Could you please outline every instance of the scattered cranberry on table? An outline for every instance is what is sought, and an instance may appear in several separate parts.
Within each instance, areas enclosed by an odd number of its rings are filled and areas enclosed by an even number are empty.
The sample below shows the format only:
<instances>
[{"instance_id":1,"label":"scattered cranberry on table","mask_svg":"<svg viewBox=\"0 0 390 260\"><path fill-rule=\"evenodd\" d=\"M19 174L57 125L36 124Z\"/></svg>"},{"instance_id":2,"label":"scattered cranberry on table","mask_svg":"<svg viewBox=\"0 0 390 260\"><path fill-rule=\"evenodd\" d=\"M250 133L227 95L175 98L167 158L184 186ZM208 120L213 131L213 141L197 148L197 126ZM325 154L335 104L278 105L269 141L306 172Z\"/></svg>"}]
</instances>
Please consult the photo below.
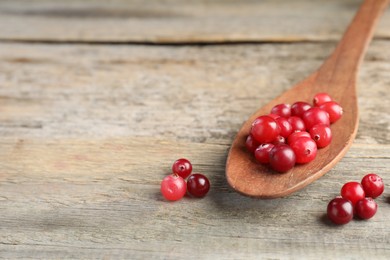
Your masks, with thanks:
<instances>
[{"instance_id":1,"label":"scattered cranberry on table","mask_svg":"<svg viewBox=\"0 0 390 260\"><path fill-rule=\"evenodd\" d=\"M293 168L296 163L301 164L308 163L314 160L318 149L326 147L331 144L332 134L330 124L336 122L342 115L342 107L337 103L326 93L317 93L313 99L313 105L303 101L297 101L290 106L289 104L278 104L273 107L268 115L263 115L258 117L253 121L250 133L247 137L245 144L247 148L254 156L259 163L268 165L277 172L286 172ZM282 144L287 146L278 146ZM269 145L273 145L272 149ZM291 155L291 150L294 156Z\"/></svg>"},{"instance_id":2,"label":"scattered cranberry on table","mask_svg":"<svg viewBox=\"0 0 390 260\"><path fill-rule=\"evenodd\" d=\"M190 161L184 158L182 158L175 161L172 166L172 171L173 173L165 177L162 181L160 186L160 190L163 196L167 200L172 201L176 201L182 199L187 192L192 196L200 198L205 196L208 192L210 188L210 183L208 179L205 175L198 173L191 174L192 172L192 165ZM251 139L248 143L252 145L256 143L251 144Z\"/></svg>"},{"instance_id":3,"label":"scattered cranberry on table","mask_svg":"<svg viewBox=\"0 0 390 260\"><path fill-rule=\"evenodd\" d=\"M161 192L162 194L167 200L174 201L181 199L185 194L186 192L186 184L183 178L179 176L176 174L173 174L166 176L161 183Z\"/></svg>"},{"instance_id":4,"label":"scattered cranberry on table","mask_svg":"<svg viewBox=\"0 0 390 260\"><path fill-rule=\"evenodd\" d=\"M353 216L353 208L352 203L348 200L343 198L337 197L330 201L327 208L327 214L330 220L336 224L340 225L342 224L346 224L352 220Z\"/></svg>"},{"instance_id":5,"label":"scattered cranberry on table","mask_svg":"<svg viewBox=\"0 0 390 260\"><path fill-rule=\"evenodd\" d=\"M383 192L384 190L384 184L382 178L375 174L374 173L370 173L363 177L361 183L366 194L366 196L373 198L379 197Z\"/></svg>"},{"instance_id":6,"label":"scattered cranberry on table","mask_svg":"<svg viewBox=\"0 0 390 260\"><path fill-rule=\"evenodd\" d=\"M181 177L185 179L191 174L192 170L192 165L189 160L185 159L186 158L182 158L175 161L172 166L172 172L175 173Z\"/></svg>"},{"instance_id":7,"label":"scattered cranberry on table","mask_svg":"<svg viewBox=\"0 0 390 260\"><path fill-rule=\"evenodd\" d=\"M373 173L371 173L364 176L361 183L355 182L348 182L344 184L341 190L341 197L338 197L330 201L327 208L327 214L329 219L335 224L339 225L348 223L353 217L355 215L359 218L364 220L372 218L376 214L378 206L374 199L382 194L384 190L384 185L381 177Z\"/></svg>"}]
</instances>

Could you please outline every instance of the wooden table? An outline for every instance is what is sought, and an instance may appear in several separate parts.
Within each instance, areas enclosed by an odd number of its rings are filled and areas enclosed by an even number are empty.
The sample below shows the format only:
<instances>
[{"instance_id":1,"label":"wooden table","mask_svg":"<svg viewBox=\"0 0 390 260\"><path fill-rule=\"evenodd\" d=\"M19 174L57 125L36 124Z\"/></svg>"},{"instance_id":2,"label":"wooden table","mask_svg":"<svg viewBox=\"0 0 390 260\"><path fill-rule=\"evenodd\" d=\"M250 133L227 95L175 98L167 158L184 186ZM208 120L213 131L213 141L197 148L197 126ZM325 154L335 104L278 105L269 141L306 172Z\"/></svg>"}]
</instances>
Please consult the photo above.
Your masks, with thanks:
<instances>
[{"instance_id":1,"label":"wooden table","mask_svg":"<svg viewBox=\"0 0 390 260\"><path fill-rule=\"evenodd\" d=\"M390 11L385 12L363 64L359 80L360 127L354 144L343 160L321 179L289 197L271 200L260 200L241 196L229 187L225 178L224 166L229 146L240 126L252 112L316 69L332 50L361 2L353 0L312 1L308 0L249 1L121 0L109 1L3 0L0 6L0 258L105 259L390 259L390 253L390 133L389 101L390 71ZM377 172L386 182L385 194L376 200L380 209L373 219L366 221L355 220L347 225L338 227L330 224L325 215L328 202L339 193L342 184L348 181L358 181L368 172ZM174 203L165 201L159 191L160 180L170 172L171 163L179 157L189 158L194 163L194 170L208 176L212 184L209 194L203 199L186 198Z\"/></svg>"}]
</instances>

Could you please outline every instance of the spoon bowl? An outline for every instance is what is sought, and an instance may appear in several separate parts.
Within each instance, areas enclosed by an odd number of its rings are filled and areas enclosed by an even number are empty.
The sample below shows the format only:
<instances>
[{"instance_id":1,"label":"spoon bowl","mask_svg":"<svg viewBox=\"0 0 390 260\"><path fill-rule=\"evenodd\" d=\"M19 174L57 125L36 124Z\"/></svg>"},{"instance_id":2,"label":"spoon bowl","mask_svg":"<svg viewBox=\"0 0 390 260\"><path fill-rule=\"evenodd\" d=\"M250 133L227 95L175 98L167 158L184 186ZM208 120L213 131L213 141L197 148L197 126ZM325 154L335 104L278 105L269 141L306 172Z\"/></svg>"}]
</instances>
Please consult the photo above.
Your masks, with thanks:
<instances>
[{"instance_id":1,"label":"spoon bowl","mask_svg":"<svg viewBox=\"0 0 390 260\"><path fill-rule=\"evenodd\" d=\"M388 4L390 0L365 0L344 35L334 51L318 70L296 85L255 112L243 125L234 139L228 155L226 166L226 175L229 185L238 192L248 196L262 198L276 198L286 196L301 189L322 176L332 168L345 154L352 144L358 129L358 105L356 91L356 83L358 71L368 45L372 38L373 31L383 11ZM257 162L252 154L246 149L245 142L250 131L252 122L259 116L269 114L273 106L282 103L290 104L299 101L311 102L315 94L326 91L344 109L343 117L331 126L333 137L331 144L325 148L319 149L315 160L307 164L296 164L293 169L285 173L278 173Z\"/></svg>"}]
</instances>

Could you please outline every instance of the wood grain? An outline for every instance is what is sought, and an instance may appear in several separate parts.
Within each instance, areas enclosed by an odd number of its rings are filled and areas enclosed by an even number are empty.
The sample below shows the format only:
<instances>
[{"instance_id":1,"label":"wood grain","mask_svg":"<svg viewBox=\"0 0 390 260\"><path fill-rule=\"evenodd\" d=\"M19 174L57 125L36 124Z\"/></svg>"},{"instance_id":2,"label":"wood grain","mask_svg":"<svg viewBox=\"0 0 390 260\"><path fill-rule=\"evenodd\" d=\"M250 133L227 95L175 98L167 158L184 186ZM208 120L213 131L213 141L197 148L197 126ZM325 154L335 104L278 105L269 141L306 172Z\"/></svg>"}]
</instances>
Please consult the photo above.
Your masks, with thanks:
<instances>
[{"instance_id":1,"label":"wood grain","mask_svg":"<svg viewBox=\"0 0 390 260\"><path fill-rule=\"evenodd\" d=\"M184 25L191 36L202 35L195 18L179 25L179 19L155 19L145 15L136 19L116 19L117 12L134 8L143 4L145 9L168 10L163 5L174 1L138 1L109 1L114 7L95 1L67 1L65 10L100 6L101 17L84 11L83 15L88 17L56 15L52 9L64 7L65 2L36 0L31 4L19 1L0 1L0 38L13 40L0 44L0 258L7 259L290 259L390 259L390 226L388 219L390 208L389 184L390 150L389 101L390 42L384 37L374 40L368 51L358 84L360 126L352 148L338 165L318 181L289 197L275 200L256 200L242 196L230 189L224 177L224 167L228 149L243 121L255 110L316 69L334 48L334 42L359 3L354 1L317 1L323 8L314 8L315 1L293 1L288 7L308 6L308 18L298 15L282 24L289 30L311 26L302 20L309 19L317 31L311 31L312 39L317 32L325 42L307 43L271 43L198 46L194 45L172 46L119 44L69 44L62 41L92 42L155 39L156 31L148 32L144 28L156 28L153 24L159 24L163 34L169 38L175 30L184 40L184 33L176 28ZM385 194L377 200L379 208L376 216L368 221L354 221L344 227L333 227L324 216L326 205L338 192L345 181L358 181L367 172L377 172L385 181ZM179 157L187 157L193 162L195 171L207 174L212 184L209 195L200 200L187 198L175 203L165 202L159 192L160 181L170 170L170 164ZM232 28L233 9L249 11L252 5L261 5L269 14L268 18L277 21L276 1L253 2L245 1L241 9L230 1L208 2L211 8L201 8L200 1L175 1L171 12L181 8L211 17L207 23L221 30L225 38L232 32L219 25L224 22ZM269 31L264 24L255 25L258 17L252 20L254 27L246 27L240 32ZM314 26L322 16L328 20L322 30ZM20 39L36 40L36 43L17 43ZM390 23L387 14L380 30L388 30L383 25ZM246 19L243 11L238 11L238 19ZM283 30L274 28L281 40ZM163 31L173 25L171 34ZM19 14L24 10L38 14ZM40 42L45 39L54 41L49 44ZM236 23L238 30L245 23ZM101 18L112 12L109 18ZM30 31L26 25L34 25Z\"/></svg>"},{"instance_id":2,"label":"wood grain","mask_svg":"<svg viewBox=\"0 0 390 260\"><path fill-rule=\"evenodd\" d=\"M288 198L269 201L260 201L240 196L229 188L224 177L224 165L228 148L238 128L249 113L316 68L333 46L329 44L278 44L196 47L112 46L1 44L0 52L1 83L0 144L0 188L1 200L0 253L5 258L174 258L209 258L244 259L261 257L268 258L315 258L319 253L335 259L345 256L368 258L373 255L382 260L390 255L387 216L390 212L388 193L378 199L379 209L377 216L368 222L355 221L342 228L331 227L324 217L327 202L336 195L343 182L360 179L365 172L377 172L389 183L388 173L390 148L388 102L382 102L387 95L390 50L388 41L374 41L363 67L359 91L361 111L361 124L356 141L349 153L333 170L318 181ZM169 171L170 163L178 157L187 157L193 161L195 170L206 174L211 179L212 189L206 198L198 200L188 198L176 203L166 203L159 193L159 182Z\"/></svg>"},{"instance_id":3,"label":"wood grain","mask_svg":"<svg viewBox=\"0 0 390 260\"><path fill-rule=\"evenodd\" d=\"M96 0L83 1L77 0L57 1L45 0L34 0L33 5L30 1L22 0L2 0L0 4L0 39L14 41L80 42L143 43L207 43L230 42L284 42L307 41L337 41L353 16L361 1L356 0L332 1L282 0L275 1L271 0L256 1L248 0L233 1L219 0L210 1L154 0L143 1L139 0L116 0L112 1ZM377 37L390 39L390 13L388 10L376 33Z\"/></svg>"}]
</instances>

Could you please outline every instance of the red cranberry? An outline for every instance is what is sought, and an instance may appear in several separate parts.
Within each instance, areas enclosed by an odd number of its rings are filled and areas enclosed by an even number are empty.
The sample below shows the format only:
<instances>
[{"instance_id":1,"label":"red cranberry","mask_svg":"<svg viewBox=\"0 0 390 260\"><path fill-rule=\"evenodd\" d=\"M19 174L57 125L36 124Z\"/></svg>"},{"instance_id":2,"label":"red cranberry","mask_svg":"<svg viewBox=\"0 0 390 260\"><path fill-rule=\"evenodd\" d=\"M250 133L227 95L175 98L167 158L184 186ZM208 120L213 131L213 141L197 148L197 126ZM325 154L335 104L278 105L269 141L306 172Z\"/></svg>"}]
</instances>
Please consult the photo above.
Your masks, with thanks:
<instances>
[{"instance_id":1,"label":"red cranberry","mask_svg":"<svg viewBox=\"0 0 390 260\"><path fill-rule=\"evenodd\" d=\"M295 155L293 151L288 145L284 144L278 144L273 147L270 152L269 162L271 166L272 169L279 172L286 172L292 168L295 164L295 159L296 161Z\"/></svg>"},{"instance_id":2,"label":"red cranberry","mask_svg":"<svg viewBox=\"0 0 390 260\"><path fill-rule=\"evenodd\" d=\"M271 150L274 146L274 144L268 143L264 144L261 144L255 151L255 157L258 162L265 164L269 163L269 155Z\"/></svg>"},{"instance_id":3,"label":"red cranberry","mask_svg":"<svg viewBox=\"0 0 390 260\"><path fill-rule=\"evenodd\" d=\"M286 118L290 117L291 113L291 108L289 104L279 104L275 106L271 109L271 114L275 114Z\"/></svg>"},{"instance_id":4,"label":"red cranberry","mask_svg":"<svg viewBox=\"0 0 390 260\"><path fill-rule=\"evenodd\" d=\"M339 225L344 224L346 224L352 220L353 216L353 207L350 201L346 199L338 197L330 201L327 208L327 214L329 219L334 223Z\"/></svg>"},{"instance_id":5,"label":"red cranberry","mask_svg":"<svg viewBox=\"0 0 390 260\"><path fill-rule=\"evenodd\" d=\"M369 219L373 217L376 214L377 210L377 204L372 198L368 197L362 199L357 202L355 207L355 211L358 217L362 219Z\"/></svg>"},{"instance_id":6,"label":"red cranberry","mask_svg":"<svg viewBox=\"0 0 390 260\"><path fill-rule=\"evenodd\" d=\"M305 111L306 111L312 107L309 103L300 101L296 102L291 106L291 115L294 116L301 117Z\"/></svg>"},{"instance_id":7,"label":"red cranberry","mask_svg":"<svg viewBox=\"0 0 390 260\"><path fill-rule=\"evenodd\" d=\"M190 175L187 181L187 189L189 194L193 196L198 198L203 197L207 194L210 188L210 183L207 177L202 174L198 173L197 173Z\"/></svg>"},{"instance_id":8,"label":"red cranberry","mask_svg":"<svg viewBox=\"0 0 390 260\"><path fill-rule=\"evenodd\" d=\"M327 146L331 143L332 137L332 133L330 127L327 126L322 124L320 124L312 127L309 132L310 132L311 137L316 143L318 148L322 148Z\"/></svg>"},{"instance_id":9,"label":"red cranberry","mask_svg":"<svg viewBox=\"0 0 390 260\"><path fill-rule=\"evenodd\" d=\"M269 114L266 116L268 116L276 120L276 119L280 117L279 115L273 114Z\"/></svg>"},{"instance_id":10,"label":"red cranberry","mask_svg":"<svg viewBox=\"0 0 390 260\"><path fill-rule=\"evenodd\" d=\"M286 138L292 133L293 129L291 125L287 119L283 117L278 117L280 118L275 119L278 124L280 128L280 135Z\"/></svg>"},{"instance_id":11,"label":"red cranberry","mask_svg":"<svg viewBox=\"0 0 390 260\"><path fill-rule=\"evenodd\" d=\"M316 144L313 139L312 139L308 137L302 137L297 139L292 143L290 144L291 148L294 152L296 157L296 162L299 163L304 164L302 163L307 163L315 159L317 152L317 148Z\"/></svg>"},{"instance_id":12,"label":"red cranberry","mask_svg":"<svg viewBox=\"0 0 390 260\"><path fill-rule=\"evenodd\" d=\"M173 174L165 177L161 183L161 185L160 189L162 194L167 200L174 201L181 199L185 194L186 192L186 184L183 178L175 174Z\"/></svg>"},{"instance_id":13,"label":"red cranberry","mask_svg":"<svg viewBox=\"0 0 390 260\"><path fill-rule=\"evenodd\" d=\"M349 182L344 184L341 190L341 195L342 197L351 201L351 202L354 207L356 203L360 200L364 198L365 198L365 193L361 184L357 182Z\"/></svg>"},{"instance_id":14,"label":"red cranberry","mask_svg":"<svg viewBox=\"0 0 390 260\"><path fill-rule=\"evenodd\" d=\"M381 177L373 173L370 173L363 177L361 183L365 192L365 195L368 197L376 198L380 196L383 193L384 189L384 185L383 181Z\"/></svg>"},{"instance_id":15,"label":"red cranberry","mask_svg":"<svg viewBox=\"0 0 390 260\"><path fill-rule=\"evenodd\" d=\"M295 116L292 116L288 118L288 120L291 125L293 130L292 132L299 131L305 131L306 129L304 121L299 117Z\"/></svg>"},{"instance_id":16,"label":"red cranberry","mask_svg":"<svg viewBox=\"0 0 390 260\"><path fill-rule=\"evenodd\" d=\"M333 101L328 102L324 103L318 107L325 111L329 114L329 117L330 123L333 123L340 119L343 113L342 107L337 103Z\"/></svg>"},{"instance_id":17,"label":"red cranberry","mask_svg":"<svg viewBox=\"0 0 390 260\"><path fill-rule=\"evenodd\" d=\"M189 160L185 159L186 158L182 158L175 161L172 166L172 172L180 176L184 179L185 179L191 174L192 170L192 165Z\"/></svg>"},{"instance_id":18,"label":"red cranberry","mask_svg":"<svg viewBox=\"0 0 390 260\"><path fill-rule=\"evenodd\" d=\"M246 140L246 144L245 142L246 147L249 151L253 153L260 144L260 143L256 141L252 135L248 135L247 139Z\"/></svg>"},{"instance_id":19,"label":"red cranberry","mask_svg":"<svg viewBox=\"0 0 390 260\"><path fill-rule=\"evenodd\" d=\"M322 104L333 100L332 99L327 93L319 93L314 96L313 101L314 106L318 106L322 105Z\"/></svg>"},{"instance_id":20,"label":"red cranberry","mask_svg":"<svg viewBox=\"0 0 390 260\"><path fill-rule=\"evenodd\" d=\"M307 130L311 129L314 126L318 124L323 124L328 126L330 125L329 116L327 112L317 107L313 107L305 112L302 117L303 120L305 124Z\"/></svg>"},{"instance_id":21,"label":"red cranberry","mask_svg":"<svg viewBox=\"0 0 390 260\"><path fill-rule=\"evenodd\" d=\"M283 136L279 135L280 136L275 137L277 138L271 143L275 145L280 144L285 144L286 142L286 140Z\"/></svg>"},{"instance_id":22,"label":"red cranberry","mask_svg":"<svg viewBox=\"0 0 390 260\"><path fill-rule=\"evenodd\" d=\"M297 138L306 137L311 138L310 134L308 132L304 131L298 131L300 132L295 132L291 134L288 138L287 142L290 146L291 144L291 143L295 142L295 140L299 139Z\"/></svg>"},{"instance_id":23,"label":"red cranberry","mask_svg":"<svg viewBox=\"0 0 390 260\"><path fill-rule=\"evenodd\" d=\"M280 133L280 128L274 119L268 116L259 116L252 124L251 133L257 142L262 143L268 143L273 141Z\"/></svg>"}]
</instances>

